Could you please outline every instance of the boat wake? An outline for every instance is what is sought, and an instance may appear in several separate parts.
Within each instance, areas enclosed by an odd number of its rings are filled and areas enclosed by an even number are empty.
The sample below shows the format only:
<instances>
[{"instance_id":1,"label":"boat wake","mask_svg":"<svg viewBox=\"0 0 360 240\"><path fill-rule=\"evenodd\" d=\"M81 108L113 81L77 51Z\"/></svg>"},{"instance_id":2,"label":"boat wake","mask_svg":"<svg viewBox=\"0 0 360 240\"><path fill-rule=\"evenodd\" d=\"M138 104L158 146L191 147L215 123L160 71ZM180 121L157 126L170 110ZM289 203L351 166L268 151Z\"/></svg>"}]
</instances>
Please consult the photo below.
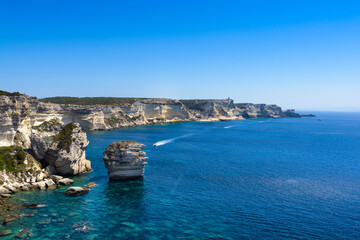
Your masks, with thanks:
<instances>
[{"instance_id":1,"label":"boat wake","mask_svg":"<svg viewBox=\"0 0 360 240\"><path fill-rule=\"evenodd\" d=\"M239 125L233 125L229 126L225 126L224 128L226 129L238 126Z\"/></svg>"},{"instance_id":2,"label":"boat wake","mask_svg":"<svg viewBox=\"0 0 360 240\"><path fill-rule=\"evenodd\" d=\"M195 134L186 134L184 135L170 139L166 139L166 140L159 141L153 144L154 148L155 147L167 144L172 142L178 139L184 138Z\"/></svg>"}]
</instances>

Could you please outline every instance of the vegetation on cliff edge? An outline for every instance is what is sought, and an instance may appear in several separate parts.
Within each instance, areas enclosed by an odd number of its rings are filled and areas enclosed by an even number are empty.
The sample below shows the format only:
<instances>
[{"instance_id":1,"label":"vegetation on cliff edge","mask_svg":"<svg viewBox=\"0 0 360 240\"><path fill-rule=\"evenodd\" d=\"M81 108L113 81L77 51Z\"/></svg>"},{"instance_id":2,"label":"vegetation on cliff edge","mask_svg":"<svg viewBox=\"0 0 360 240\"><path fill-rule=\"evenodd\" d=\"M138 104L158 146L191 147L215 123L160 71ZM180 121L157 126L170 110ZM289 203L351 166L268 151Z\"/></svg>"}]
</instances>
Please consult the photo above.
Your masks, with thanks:
<instances>
[{"instance_id":1,"label":"vegetation on cliff edge","mask_svg":"<svg viewBox=\"0 0 360 240\"><path fill-rule=\"evenodd\" d=\"M59 141L58 146L60 149L64 149L68 152L70 152L70 146L73 140L71 136L73 132L73 131L77 126L76 124L72 122L64 126L64 127L58 134L54 136L53 141Z\"/></svg>"},{"instance_id":2,"label":"vegetation on cliff edge","mask_svg":"<svg viewBox=\"0 0 360 240\"><path fill-rule=\"evenodd\" d=\"M188 100L178 100L181 102L188 108L191 109L198 109L198 110L202 108L203 106L204 105L211 101L214 101L209 99L210 100L202 99L204 100L196 99L190 99Z\"/></svg>"},{"instance_id":3,"label":"vegetation on cliff edge","mask_svg":"<svg viewBox=\"0 0 360 240\"><path fill-rule=\"evenodd\" d=\"M34 126L33 129L35 129L41 132L45 131L50 132L54 130L58 130L60 129L62 125L59 119L55 118L48 121L46 121L41 124L37 126Z\"/></svg>"},{"instance_id":4,"label":"vegetation on cliff edge","mask_svg":"<svg viewBox=\"0 0 360 240\"><path fill-rule=\"evenodd\" d=\"M22 166L26 158L26 153L20 146L16 146L14 145L12 146L0 147L0 171L4 170L4 169L8 172L18 172L22 171Z\"/></svg>"},{"instance_id":5,"label":"vegetation on cliff edge","mask_svg":"<svg viewBox=\"0 0 360 240\"><path fill-rule=\"evenodd\" d=\"M18 92L11 92L13 93L9 92L0 90L0 95L9 96L21 96L22 94Z\"/></svg>"},{"instance_id":6,"label":"vegetation on cliff edge","mask_svg":"<svg viewBox=\"0 0 360 240\"><path fill-rule=\"evenodd\" d=\"M48 97L50 98L46 98L40 99L40 101L49 103L64 104L85 105L116 105L129 104L133 104L136 100L140 99L144 99L142 98L127 98L107 97L85 97L81 98L75 97Z\"/></svg>"}]
</instances>

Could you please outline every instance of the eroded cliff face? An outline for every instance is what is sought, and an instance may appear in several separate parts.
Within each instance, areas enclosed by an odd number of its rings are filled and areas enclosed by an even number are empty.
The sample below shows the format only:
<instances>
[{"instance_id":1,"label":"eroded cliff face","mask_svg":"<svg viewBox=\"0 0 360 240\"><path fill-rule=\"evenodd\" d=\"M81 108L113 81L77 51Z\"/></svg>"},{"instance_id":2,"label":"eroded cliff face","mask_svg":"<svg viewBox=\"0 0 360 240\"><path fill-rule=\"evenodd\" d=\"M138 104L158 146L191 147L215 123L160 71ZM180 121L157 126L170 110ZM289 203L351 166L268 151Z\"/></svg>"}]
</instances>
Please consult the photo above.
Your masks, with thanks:
<instances>
[{"instance_id":1,"label":"eroded cliff face","mask_svg":"<svg viewBox=\"0 0 360 240\"><path fill-rule=\"evenodd\" d=\"M299 116L293 111L287 111L283 112L280 107L275 105L255 104L248 103L242 104L235 104L232 99L220 100L184 100L160 99L136 99L132 102L113 105L78 105L46 103L23 94L19 96L0 96L0 146L7 146L15 144L28 148L31 146L30 135L35 134L43 138L51 138L57 133L60 126L73 122L78 122L83 130L106 130L143 125L169 122L188 121L208 121L231 120L249 118L270 117L274 118L279 117L295 117ZM43 124L46 122L51 124Z\"/></svg>"},{"instance_id":2,"label":"eroded cliff face","mask_svg":"<svg viewBox=\"0 0 360 240\"><path fill-rule=\"evenodd\" d=\"M81 129L78 123L69 123L56 135L54 137L48 145L44 155L44 162L48 167L50 173L59 175L64 176L71 176L80 174L91 171L91 165L90 161L85 159L85 150L89 142L86 135Z\"/></svg>"},{"instance_id":3,"label":"eroded cliff face","mask_svg":"<svg viewBox=\"0 0 360 240\"><path fill-rule=\"evenodd\" d=\"M111 144L107 147L103 153L105 166L108 170L108 175L111 180L118 180L131 179L143 177L144 169L145 162L147 158L145 152L141 150L146 146L138 142L130 141L118 141Z\"/></svg>"},{"instance_id":4,"label":"eroded cliff face","mask_svg":"<svg viewBox=\"0 0 360 240\"><path fill-rule=\"evenodd\" d=\"M241 113L244 118L273 118L286 117L280 106L274 105L258 104L246 103L243 103L239 104L235 104L236 108L240 110Z\"/></svg>"}]
</instances>

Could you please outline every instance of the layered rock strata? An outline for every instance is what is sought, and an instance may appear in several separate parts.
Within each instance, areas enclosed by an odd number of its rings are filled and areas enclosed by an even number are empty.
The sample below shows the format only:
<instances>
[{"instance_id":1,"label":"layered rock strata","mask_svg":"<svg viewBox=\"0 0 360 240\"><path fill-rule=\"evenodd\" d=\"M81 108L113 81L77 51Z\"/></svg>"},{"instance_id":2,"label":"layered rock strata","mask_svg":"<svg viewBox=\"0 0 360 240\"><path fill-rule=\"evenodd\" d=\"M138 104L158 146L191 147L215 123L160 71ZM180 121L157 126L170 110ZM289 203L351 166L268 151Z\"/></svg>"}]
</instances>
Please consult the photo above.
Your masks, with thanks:
<instances>
[{"instance_id":1,"label":"layered rock strata","mask_svg":"<svg viewBox=\"0 0 360 240\"><path fill-rule=\"evenodd\" d=\"M131 141L118 141L111 144L107 147L103 153L105 166L108 170L108 173L110 180L120 180L140 178L143 177L144 171L144 165L148 163L144 162L147 158L145 152L141 150L145 147L145 145L137 142Z\"/></svg>"},{"instance_id":2,"label":"layered rock strata","mask_svg":"<svg viewBox=\"0 0 360 240\"><path fill-rule=\"evenodd\" d=\"M168 122L189 121L209 121L232 120L248 118L267 117L275 118L278 117L299 117L299 115L293 111L282 111L280 107L274 105L243 103L245 104L236 104L232 99L218 100L183 100L161 99L140 99L132 98L128 99L116 98L68 98L64 97L44 99L40 101L24 94L9 94L5 95L0 95L0 146L7 146L17 144L29 149L31 143L30 138L31 134L35 134L42 138L54 137L60 129L62 125L72 122L76 122L80 124L81 128L85 130L106 130L127 127ZM75 104L58 104L63 102L70 102Z\"/></svg>"}]
</instances>

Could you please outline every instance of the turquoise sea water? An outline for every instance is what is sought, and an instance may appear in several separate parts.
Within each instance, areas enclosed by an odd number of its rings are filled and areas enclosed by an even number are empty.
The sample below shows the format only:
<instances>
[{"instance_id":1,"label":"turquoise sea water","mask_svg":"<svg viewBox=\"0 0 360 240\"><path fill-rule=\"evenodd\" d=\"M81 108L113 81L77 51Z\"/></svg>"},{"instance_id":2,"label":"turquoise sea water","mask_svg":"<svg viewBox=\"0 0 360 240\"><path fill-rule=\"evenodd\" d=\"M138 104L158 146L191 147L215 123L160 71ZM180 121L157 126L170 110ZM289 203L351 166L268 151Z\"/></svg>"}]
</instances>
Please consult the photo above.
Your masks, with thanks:
<instances>
[{"instance_id":1,"label":"turquoise sea water","mask_svg":"<svg viewBox=\"0 0 360 240\"><path fill-rule=\"evenodd\" d=\"M26 226L32 231L34 239L217 239L360 239L360 113L324 113L312 118L261 119L227 122L169 124L165 125L140 127L104 132L88 132L90 143L87 149L87 158L91 160L94 171L89 174L75 177L76 185L83 185L91 181L99 184L87 194L79 197L64 196L65 187L56 190L24 192L13 195L11 202L41 202L46 207L24 210L34 217L23 217L7 226L0 226L0 230L11 229L15 233ZM146 144L145 150L149 158L144 179L130 182L109 182L102 158L102 152L111 143L118 140L133 140ZM157 147L151 145L160 141L165 144Z\"/></svg>"}]
</instances>

